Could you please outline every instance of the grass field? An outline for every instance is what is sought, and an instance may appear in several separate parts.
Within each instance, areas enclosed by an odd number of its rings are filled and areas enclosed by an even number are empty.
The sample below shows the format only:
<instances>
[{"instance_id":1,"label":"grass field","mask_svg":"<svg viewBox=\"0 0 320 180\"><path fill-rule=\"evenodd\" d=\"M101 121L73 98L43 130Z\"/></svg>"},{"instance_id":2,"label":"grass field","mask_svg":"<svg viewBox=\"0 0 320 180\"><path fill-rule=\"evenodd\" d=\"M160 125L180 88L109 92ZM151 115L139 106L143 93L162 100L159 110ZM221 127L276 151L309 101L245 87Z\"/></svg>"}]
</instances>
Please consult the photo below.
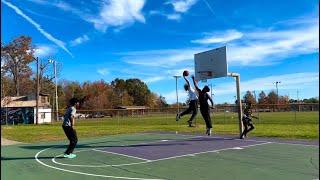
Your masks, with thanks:
<instances>
[{"instance_id":1,"label":"grass field","mask_svg":"<svg viewBox=\"0 0 320 180\"><path fill-rule=\"evenodd\" d=\"M190 118L190 114L185 116L178 122L175 121L175 114L165 114L149 116L135 117L119 117L96 119L77 119L75 125L79 138L94 137L119 134L125 134L155 131L170 131L204 133L205 131L205 125L204 121L199 113L196 119L196 127L188 128L186 122ZM319 112L263 112L254 114L254 115L259 116L259 120L253 119L256 128L248 136L267 137L285 138L292 139L319 140ZM22 142L43 142L65 140L66 138L61 127L62 121L58 122L53 122L49 124L35 125L19 125L11 126L1 125L1 137ZM213 121L213 130L214 134L239 134L239 128L238 124L237 113L230 113L212 113L211 117Z\"/></svg>"}]
</instances>

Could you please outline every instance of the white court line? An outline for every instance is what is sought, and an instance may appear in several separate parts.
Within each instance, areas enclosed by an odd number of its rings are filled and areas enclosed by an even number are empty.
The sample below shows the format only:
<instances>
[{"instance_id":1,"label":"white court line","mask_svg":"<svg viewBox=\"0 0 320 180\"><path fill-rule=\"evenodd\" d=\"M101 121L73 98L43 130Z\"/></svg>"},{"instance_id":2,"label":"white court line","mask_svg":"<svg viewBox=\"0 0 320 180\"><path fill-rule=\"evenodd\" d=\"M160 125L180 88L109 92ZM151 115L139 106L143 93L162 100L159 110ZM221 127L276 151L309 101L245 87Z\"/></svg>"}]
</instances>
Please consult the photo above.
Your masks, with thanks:
<instances>
[{"instance_id":1,"label":"white court line","mask_svg":"<svg viewBox=\"0 0 320 180\"><path fill-rule=\"evenodd\" d=\"M100 150L96 149L92 149L95 151L97 151L107 153L119 155L123 156L137 159L147 161L151 161L149 159L145 159L133 156L122 154L113 152Z\"/></svg>"},{"instance_id":2,"label":"white court line","mask_svg":"<svg viewBox=\"0 0 320 180\"><path fill-rule=\"evenodd\" d=\"M268 142L276 144L280 144L291 145L296 145L305 146L309 147L307 146L312 147L318 147L319 149L319 146L315 145L309 145L303 144L291 143L281 142L283 143L279 142L266 141L260 140L253 140L245 139L247 140L241 139L235 139L233 140L245 141L260 142Z\"/></svg>"},{"instance_id":3,"label":"white court line","mask_svg":"<svg viewBox=\"0 0 320 180\"><path fill-rule=\"evenodd\" d=\"M248 141L258 142L261 144L257 144L244 146L229 148L217 150L209 151L202 152L189 154L160 159L154 160L150 160L142 162L114 165L94 166L89 166L92 167L115 167L126 166L135 165L153 162L171 159L180 158L178 157L194 156L200 154L202 154L216 152L234 149L240 149L242 148L255 146L273 143L277 142L260 141L252 140L245 140ZM35 159L41 164L48 167L59 170L77 174L81 174L90 176L105 177L120 179L126 179L145 180L159 180L157 179L135 178L129 177L113 176L94 174L86 173L75 171L68 170L48 165L44 163L38 159L38 155L44 151L58 146L53 146L55 147L48 148L40 151L35 155ZM199 137L205 137L203 136L192 136L196 138ZM229 138L224 138L220 137L220 138L224 139L231 139ZM219 137L209 137L212 138L219 138ZM296 145L303 145L301 144L293 144ZM177 139L175 139L172 141L177 141ZM167 135L165 134L158 134L161 135ZM312 145L305 145L308 146L314 146ZM185 140L183 139L178 139L179 140ZM154 143L158 142L159 141L155 141ZM140 143L143 144L148 144L146 143ZM69 166L74 166L72 165L66 165ZM83 166L85 167L89 167L84 165ZM282 143L284 144L289 144L287 143ZM77 166L82 166L81 164ZM234 139L237 140L241 140L239 139ZM282 144L280 143L278 143L278 144ZM56 163L54 160L54 157L53 160ZM189 135L184 135L187 136ZM63 145L58 145L61 146Z\"/></svg>"},{"instance_id":4,"label":"white court line","mask_svg":"<svg viewBox=\"0 0 320 180\"><path fill-rule=\"evenodd\" d=\"M156 179L140 178L125 177L117 176L113 176L103 175L95 174L85 173L77 171L68 170L52 166L48 165L44 163L38 159L38 155L42 152L46 150L50 149L52 148L46 148L48 149L43 149L45 150L40 151L35 155L35 159L41 164L48 167L59 170L72 173L85 175L90 176L102 177L106 177L120 179L125 179L142 180L165 180L163 179Z\"/></svg>"},{"instance_id":5,"label":"white court line","mask_svg":"<svg viewBox=\"0 0 320 180\"><path fill-rule=\"evenodd\" d=\"M249 145L236 147L221 149L209 151L205 151L196 153L184 154L185 155L174 156L166 158L159 159L153 160L146 160L142 162L130 163L125 164L109 165L96 165L98 166L90 165L84 165L66 164L60 163L55 161L53 157L53 159L52 161L57 164L68 166L88 167L115 167L126 166L142 164L154 162L165 160L178 158L183 157L194 156L207 153L214 153L227 150L239 150L247 147L251 147L261 145L268 144L272 142L264 142L264 143ZM120 154L114 153L118 155L122 155L124 154ZM133 157L135 158L139 159L138 157ZM128 156L132 158L133 156ZM128 155L123 155L126 156Z\"/></svg>"},{"instance_id":6,"label":"white court line","mask_svg":"<svg viewBox=\"0 0 320 180\"><path fill-rule=\"evenodd\" d=\"M295 143L283 142L276 142L263 140L259 140L243 139L235 139L230 137L230 138L223 137L219 136L214 137L210 136L209 138L219 138L227 140L231 139L236 140L244 141L261 142L269 142L277 144L281 144L298 145L305 146L318 147L319 149L319 146L317 145L311 145ZM209 137L207 136L196 136L185 134L178 134L180 136L182 136L193 137L189 139L192 139L194 136L194 138L201 137ZM153 133L145 133L147 134L164 135L177 135L177 134L169 134ZM180 139L183 140L185 139ZM288 140L290 140L289 138Z\"/></svg>"}]
</instances>

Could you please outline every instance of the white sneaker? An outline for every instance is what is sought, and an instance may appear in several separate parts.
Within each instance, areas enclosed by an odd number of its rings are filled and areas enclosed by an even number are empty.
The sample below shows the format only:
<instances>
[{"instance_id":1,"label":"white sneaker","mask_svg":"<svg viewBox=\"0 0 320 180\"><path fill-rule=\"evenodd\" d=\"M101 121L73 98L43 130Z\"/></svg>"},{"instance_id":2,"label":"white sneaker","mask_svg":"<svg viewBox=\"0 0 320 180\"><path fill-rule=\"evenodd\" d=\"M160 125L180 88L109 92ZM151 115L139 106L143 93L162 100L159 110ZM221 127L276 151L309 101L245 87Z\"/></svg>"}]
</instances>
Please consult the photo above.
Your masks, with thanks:
<instances>
[{"instance_id":1,"label":"white sneaker","mask_svg":"<svg viewBox=\"0 0 320 180\"><path fill-rule=\"evenodd\" d=\"M208 133L207 132L208 136L211 136L212 132L212 128L209 128Z\"/></svg>"}]
</instances>

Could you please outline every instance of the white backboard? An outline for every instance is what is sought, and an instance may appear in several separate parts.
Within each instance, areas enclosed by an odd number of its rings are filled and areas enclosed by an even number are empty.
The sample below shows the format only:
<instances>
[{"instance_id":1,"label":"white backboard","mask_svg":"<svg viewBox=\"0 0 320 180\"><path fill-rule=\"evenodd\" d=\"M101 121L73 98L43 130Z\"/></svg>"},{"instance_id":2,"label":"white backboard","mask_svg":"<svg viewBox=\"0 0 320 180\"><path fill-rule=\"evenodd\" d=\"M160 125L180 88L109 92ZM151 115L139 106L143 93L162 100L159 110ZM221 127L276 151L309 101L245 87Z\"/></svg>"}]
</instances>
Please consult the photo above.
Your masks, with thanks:
<instances>
[{"instance_id":1,"label":"white backboard","mask_svg":"<svg viewBox=\"0 0 320 180\"><path fill-rule=\"evenodd\" d=\"M195 68L195 78L198 82L200 80L205 81L208 79L216 78L220 77L224 77L228 76L227 54L227 48L228 47L224 46L222 47L203 52L195 54L194 56Z\"/></svg>"}]
</instances>

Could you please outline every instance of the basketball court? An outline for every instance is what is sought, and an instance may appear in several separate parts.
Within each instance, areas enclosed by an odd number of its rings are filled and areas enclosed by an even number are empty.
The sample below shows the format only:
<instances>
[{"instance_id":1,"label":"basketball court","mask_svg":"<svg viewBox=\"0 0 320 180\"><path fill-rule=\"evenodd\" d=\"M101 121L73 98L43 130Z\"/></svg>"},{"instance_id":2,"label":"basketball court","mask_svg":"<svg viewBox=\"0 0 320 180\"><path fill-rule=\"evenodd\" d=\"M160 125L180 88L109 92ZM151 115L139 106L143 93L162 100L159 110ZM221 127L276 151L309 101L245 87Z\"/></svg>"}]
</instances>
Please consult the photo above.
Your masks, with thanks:
<instances>
[{"instance_id":1,"label":"basketball court","mask_svg":"<svg viewBox=\"0 0 320 180\"><path fill-rule=\"evenodd\" d=\"M67 147L68 141L30 144L21 144L1 147L1 179L7 179L24 180L28 179L37 180L66 179L71 180L90 179L135 179L139 180L172 179L190 180L201 179L285 179L319 179L319 141L292 140L250 137L246 140L234 135L219 135L207 136L203 134L197 134L162 132L151 132L149 133L107 136L96 139L82 139L81 136L75 151L78 157L71 159L63 158L62 154Z\"/></svg>"}]
</instances>

